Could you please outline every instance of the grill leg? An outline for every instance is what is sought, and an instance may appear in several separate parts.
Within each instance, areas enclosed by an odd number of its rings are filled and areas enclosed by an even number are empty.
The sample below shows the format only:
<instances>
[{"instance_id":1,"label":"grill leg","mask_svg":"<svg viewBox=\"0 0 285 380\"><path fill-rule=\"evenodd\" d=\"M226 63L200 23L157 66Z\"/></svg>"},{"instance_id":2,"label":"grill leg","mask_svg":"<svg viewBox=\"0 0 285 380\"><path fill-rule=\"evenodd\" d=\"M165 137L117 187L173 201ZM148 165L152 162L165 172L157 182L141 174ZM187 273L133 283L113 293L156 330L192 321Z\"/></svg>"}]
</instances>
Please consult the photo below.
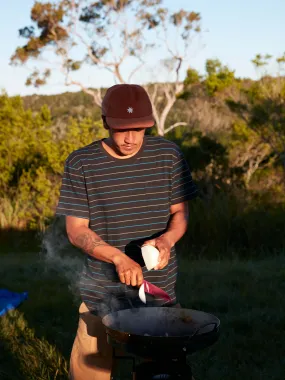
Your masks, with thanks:
<instances>
[{"instance_id":1,"label":"grill leg","mask_svg":"<svg viewBox=\"0 0 285 380\"><path fill-rule=\"evenodd\" d=\"M135 380L136 380L136 370L135 372L136 364L135 357L131 356L127 356L122 353L122 355L118 355L116 354L116 350L117 349L113 348L112 360L111 379L112 380L122 380L117 376L117 372L120 367L120 362L123 360L132 360L132 371L130 375L130 379Z\"/></svg>"}]
</instances>

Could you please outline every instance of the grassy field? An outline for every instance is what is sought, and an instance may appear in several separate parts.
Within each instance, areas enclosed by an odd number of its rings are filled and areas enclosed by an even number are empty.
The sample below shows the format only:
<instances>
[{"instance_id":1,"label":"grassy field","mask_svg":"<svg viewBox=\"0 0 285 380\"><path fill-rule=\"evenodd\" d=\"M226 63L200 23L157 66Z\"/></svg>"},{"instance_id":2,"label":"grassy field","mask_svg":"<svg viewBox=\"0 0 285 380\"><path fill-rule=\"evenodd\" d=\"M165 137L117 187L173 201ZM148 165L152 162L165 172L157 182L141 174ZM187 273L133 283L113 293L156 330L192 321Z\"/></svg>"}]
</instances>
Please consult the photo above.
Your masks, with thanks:
<instances>
[{"instance_id":1,"label":"grassy field","mask_svg":"<svg viewBox=\"0 0 285 380\"><path fill-rule=\"evenodd\" d=\"M285 362L285 335L284 331L285 321L285 257L270 258L257 261L229 261L183 260L178 283L178 292L183 307L198 309L215 314L221 321L221 337L215 345L190 357L196 380L270 380L284 380ZM9 312L6 316L0 318L0 380L20 379L35 380L67 379L68 361L77 325L79 299L73 293L62 266L55 261L53 265L46 267L41 256L36 253L8 253L0 255L0 288L7 288L14 291L29 291L29 298L17 310Z\"/></svg>"}]
</instances>

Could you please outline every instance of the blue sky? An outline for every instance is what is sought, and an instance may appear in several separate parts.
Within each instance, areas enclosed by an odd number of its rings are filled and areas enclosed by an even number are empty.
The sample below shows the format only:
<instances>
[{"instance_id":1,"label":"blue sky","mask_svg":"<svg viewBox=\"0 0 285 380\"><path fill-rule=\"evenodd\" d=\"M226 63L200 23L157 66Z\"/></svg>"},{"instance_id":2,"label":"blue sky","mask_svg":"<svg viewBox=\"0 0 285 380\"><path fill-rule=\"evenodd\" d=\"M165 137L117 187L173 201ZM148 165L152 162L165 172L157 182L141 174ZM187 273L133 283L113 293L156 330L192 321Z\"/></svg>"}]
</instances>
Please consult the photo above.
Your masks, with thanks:
<instances>
[{"instance_id":1,"label":"blue sky","mask_svg":"<svg viewBox=\"0 0 285 380\"><path fill-rule=\"evenodd\" d=\"M285 51L285 24L284 20L285 10L285 0L235 0L230 1L224 0L165 0L165 5L174 10L185 8L186 10L200 12L202 17L202 28L204 32L202 37L193 49L189 63L200 72L204 73L205 60L209 58L217 58L236 71L236 76L256 78L257 74L250 60L258 53L271 53L274 57L282 55ZM18 29L23 26L30 25L30 10L35 0L9 0L0 4L0 26L1 44L0 67L1 72L0 83L0 89L5 89L9 95L19 94L23 95L36 93L45 94L60 93L64 91L75 91L79 88L64 87L60 83L60 77L55 78L53 84L37 89L24 86L28 71L23 67L11 67L8 61L18 45L23 44L24 40L18 37ZM113 78L107 73L102 71L98 72L90 69L80 73L80 79L86 84L95 86L110 86L114 84ZM146 72L142 71L137 77L137 82L143 83L148 78Z\"/></svg>"}]
</instances>

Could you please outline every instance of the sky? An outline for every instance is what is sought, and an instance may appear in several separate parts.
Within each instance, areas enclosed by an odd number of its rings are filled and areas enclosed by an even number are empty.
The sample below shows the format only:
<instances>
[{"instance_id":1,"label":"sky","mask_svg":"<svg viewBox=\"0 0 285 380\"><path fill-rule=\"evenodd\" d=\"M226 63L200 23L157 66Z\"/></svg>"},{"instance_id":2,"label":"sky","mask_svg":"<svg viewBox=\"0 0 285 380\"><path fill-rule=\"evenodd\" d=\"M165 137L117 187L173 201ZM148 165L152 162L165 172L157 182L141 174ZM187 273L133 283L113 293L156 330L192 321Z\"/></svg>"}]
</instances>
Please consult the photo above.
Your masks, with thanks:
<instances>
[{"instance_id":1,"label":"sky","mask_svg":"<svg viewBox=\"0 0 285 380\"><path fill-rule=\"evenodd\" d=\"M193 45L187 65L196 69L203 75L205 71L205 60L218 58L224 65L228 65L234 71L238 77L249 77L255 79L259 76L251 62L257 53L264 54L268 53L276 57L283 55L285 51L285 24L284 20L285 10L285 0L279 0L187 0L165 0L164 4L173 10L184 8L185 10L199 12L202 18L202 35ZM30 18L30 10L35 0L0 0L0 30L1 42L0 65L0 90L3 89L10 95L51 94L61 93L67 91L79 91L78 86L68 87L62 85L62 78L55 73L52 83L38 89L26 86L25 81L30 72L24 67L14 67L9 64L10 58L17 47L23 45L26 40L19 38L18 29L32 24ZM100 87L107 87L115 84L114 79L108 72L91 68L82 70L77 74L77 78L89 86ZM150 77L147 70L141 70L134 79L138 83L142 84L154 78L159 78L160 70L154 71ZM157 56L150 56L150 62L156 62ZM131 68L126 66L124 74ZM38 65L35 61L33 66Z\"/></svg>"}]
</instances>

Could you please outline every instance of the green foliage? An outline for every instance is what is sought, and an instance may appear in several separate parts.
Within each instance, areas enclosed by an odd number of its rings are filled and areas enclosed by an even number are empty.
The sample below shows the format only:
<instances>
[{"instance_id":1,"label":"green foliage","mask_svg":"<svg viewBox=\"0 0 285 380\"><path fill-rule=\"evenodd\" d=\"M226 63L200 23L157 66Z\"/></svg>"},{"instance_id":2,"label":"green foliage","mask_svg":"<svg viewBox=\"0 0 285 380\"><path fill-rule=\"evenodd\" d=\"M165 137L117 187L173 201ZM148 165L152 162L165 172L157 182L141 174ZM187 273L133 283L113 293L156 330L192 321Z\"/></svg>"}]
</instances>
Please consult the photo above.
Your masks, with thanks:
<instances>
[{"instance_id":1,"label":"green foliage","mask_svg":"<svg viewBox=\"0 0 285 380\"><path fill-rule=\"evenodd\" d=\"M186 73L186 78L184 79L183 86L183 91L177 95L177 99L188 100L191 96L193 93L193 88L195 88L195 86L199 85L202 78L201 74L200 76L197 70L190 68L189 67Z\"/></svg>"},{"instance_id":2,"label":"green foliage","mask_svg":"<svg viewBox=\"0 0 285 380\"><path fill-rule=\"evenodd\" d=\"M187 71L186 77L184 81L184 85L186 86L196 84L200 82L201 76L199 74L197 70L189 68Z\"/></svg>"},{"instance_id":3,"label":"green foliage","mask_svg":"<svg viewBox=\"0 0 285 380\"><path fill-rule=\"evenodd\" d=\"M284 217L285 187L284 179L285 159L285 86L284 77L265 77L257 81L242 80L237 87L233 72L216 60L207 60L207 78L202 82L198 71L189 68L184 84L185 91L181 93L170 114L168 126L183 120L186 125L172 129L167 136L181 147L200 189L201 202L197 214L202 215L207 212L207 207L213 207L218 214L214 201L221 207L220 225L216 224L213 230L218 237L217 244L210 249L224 249L222 235L231 219L235 220L236 233L249 249L257 249L253 242L257 237L254 231L254 216L263 215L263 210L267 207L274 209L270 223L280 229L279 221ZM20 97L9 98L4 92L0 97L0 224L1 228L33 228L44 229L53 219L55 208L58 198L61 179L65 159L71 152L96 140L107 136L108 132L102 128L100 108L94 106L92 98L82 92L48 96L35 96L25 97L23 101ZM158 89L158 109L162 110L164 105L163 88ZM255 237L246 241L244 230L246 224L249 229L246 233ZM154 127L146 133L157 137L157 131ZM264 244L269 246L269 237L264 233ZM208 227L216 222L213 214ZM149 84L150 93L155 90L155 85ZM237 249L237 238L230 249ZM270 226L264 224L259 228L263 231ZM161 18L168 15L161 11ZM186 92L191 95L191 99L187 98ZM244 203L240 203L239 197L243 198ZM207 123L207 128L203 128L203 123ZM230 83L235 85L228 88Z\"/></svg>"},{"instance_id":4,"label":"green foliage","mask_svg":"<svg viewBox=\"0 0 285 380\"><path fill-rule=\"evenodd\" d=\"M23 228L24 227L44 229L53 216L59 194L60 180L64 165L64 161L71 152L94 141L95 137L99 138L107 135L100 123L88 118L78 121L74 119L70 119L64 136L60 140L56 140L52 132L51 114L47 106L43 106L38 113L33 114L31 110L25 110L20 97L10 98L4 93L0 98L0 182L0 192L1 196L0 209L0 227L4 228L13 227Z\"/></svg>"},{"instance_id":5,"label":"green foliage","mask_svg":"<svg viewBox=\"0 0 285 380\"><path fill-rule=\"evenodd\" d=\"M156 28L161 22L167 12L165 8L159 8L161 0L120 0L116 1L106 0L86 2L60 0L56 2L46 1L42 2L36 1L31 10L31 19L34 25L22 27L19 31L20 37L25 38L28 43L17 48L11 59L11 63L17 65L25 64L29 59L37 59L49 49L53 50L55 54L59 56L63 63L61 69L67 77L70 71L78 71L85 62L92 65L101 65L109 70L113 70L118 79L123 82L120 72L120 61L130 56L140 59L142 54L151 45L144 42L144 30ZM108 62L115 59L110 44L113 39L113 21L126 11L136 20L134 28L125 28L125 22L117 34L122 43L116 42L116 55L119 59L112 63ZM172 22L183 23L183 38L187 38L194 23L199 21L200 15L184 11L172 15ZM50 72L50 67L42 73L37 70L29 76L26 83L38 87L47 83ZM81 44L85 52L82 56L77 55L76 59L71 58L70 49L65 47L65 42L71 47ZM80 28L69 27L75 22L88 32L84 35L80 34Z\"/></svg>"},{"instance_id":6,"label":"green foliage","mask_svg":"<svg viewBox=\"0 0 285 380\"><path fill-rule=\"evenodd\" d=\"M26 208L22 207L27 205L21 205L19 201L18 200L14 198L10 198L7 196L1 196L0 199L0 228L3 229L9 229L13 228L18 229L25 228L26 226L25 217L24 220L21 216L21 212L25 214Z\"/></svg>"},{"instance_id":7,"label":"green foliage","mask_svg":"<svg viewBox=\"0 0 285 380\"><path fill-rule=\"evenodd\" d=\"M40 76L40 72L37 70L36 70L32 73L30 75L27 79L25 84L28 86L30 86L32 85L36 87L37 88L47 83L47 79L49 78L51 74L51 70L50 69L46 69L42 74L42 76Z\"/></svg>"},{"instance_id":8,"label":"green foliage","mask_svg":"<svg viewBox=\"0 0 285 380\"><path fill-rule=\"evenodd\" d=\"M26 44L17 48L11 59L11 65L23 65L32 60L42 59L43 65L39 71L38 67L26 80L26 85L38 87L48 84L52 71L58 71L62 77L62 81L66 86L75 85L91 96L94 102L100 107L102 102L101 89L92 90L78 75L76 81L73 75L73 71L78 71L87 65L105 70L112 73L116 83L132 83L133 77L144 66L151 51L162 50L157 62L153 62L153 68L165 64L168 70L170 78L174 74L176 78L176 84L174 88L165 91L165 86L161 86L163 91L155 91L152 102L154 109L157 105L155 117L159 134L164 136L166 120L170 111L183 89L179 81L180 71L186 61L193 35L201 32L200 25L201 17L199 13L182 9L173 11L162 6L162 0L116 0L82 1L60 0L55 2L47 1L36 1L32 7L31 14L32 26L26 26L20 30L20 37L27 39ZM123 73L123 67L127 61L130 66L129 75ZM46 57L46 53L54 55L58 58L52 63ZM171 33L177 36L175 43L170 43L168 38ZM160 96L164 97L164 104L161 110Z\"/></svg>"},{"instance_id":9,"label":"green foliage","mask_svg":"<svg viewBox=\"0 0 285 380\"><path fill-rule=\"evenodd\" d=\"M51 132L49 129L51 125L49 110L44 106L35 117L30 110L24 110L20 97L10 98L4 93L0 97L0 123L1 127L0 132L0 194L7 193L10 185L17 185L22 172L28 167L40 163L45 149L45 143L51 139Z\"/></svg>"},{"instance_id":10,"label":"green foliage","mask_svg":"<svg viewBox=\"0 0 285 380\"><path fill-rule=\"evenodd\" d=\"M262 140L258 133L251 129L245 122L238 121L233 124L233 128L230 142L228 147L229 151L229 164L231 168L240 169L240 174L242 175L245 186L248 186L251 179L255 172L261 168L263 162L267 163L271 153L270 145Z\"/></svg>"},{"instance_id":11,"label":"green foliage","mask_svg":"<svg viewBox=\"0 0 285 380\"><path fill-rule=\"evenodd\" d=\"M260 54L256 54L255 58L251 60L255 67L260 73L262 77L269 76L271 71L271 67L274 67L273 63L272 65L273 56L269 54L263 54L265 55ZM284 71L285 67L285 53L282 53L284 54L280 56L275 58L274 60L278 66L278 71L277 75L280 76L282 71ZM271 64L271 66L268 65Z\"/></svg>"},{"instance_id":12,"label":"green foliage","mask_svg":"<svg viewBox=\"0 0 285 380\"><path fill-rule=\"evenodd\" d=\"M233 84L235 81L235 71L231 71L227 66L222 66L221 61L217 60L206 60L206 68L207 76L204 82L207 90L208 94L212 96L218 92L219 92Z\"/></svg>"},{"instance_id":13,"label":"green foliage","mask_svg":"<svg viewBox=\"0 0 285 380\"><path fill-rule=\"evenodd\" d=\"M22 47L17 48L16 53L11 57L13 63L25 63L30 58L38 58L43 48L47 46L52 46L60 41L64 41L68 36L68 32L61 24L63 20L65 12L64 1L60 1L58 5L48 2L44 3L36 2L35 3L31 11L31 20L36 23L39 30L41 30L40 34L36 37L34 27L23 27L19 32L21 37L28 39L27 44Z\"/></svg>"},{"instance_id":14,"label":"green foliage","mask_svg":"<svg viewBox=\"0 0 285 380\"><path fill-rule=\"evenodd\" d=\"M58 190L48 178L51 167L48 158L48 153L52 148L53 143L52 138L50 113L47 107L43 106L39 113L34 116L30 110L24 110L20 97L10 98L4 93L0 98L0 107L1 139L0 152L1 156L0 165L1 169L0 184L0 192L5 199L5 203L1 205L2 221L2 227L9 223L9 219L5 221L6 215L17 213L17 217L10 225L14 225L16 220L25 220L31 226L34 224L43 226L47 218L52 217L52 212L51 207L55 200L58 194ZM8 201L7 198L10 199L10 206L7 205Z\"/></svg>"},{"instance_id":15,"label":"green foliage","mask_svg":"<svg viewBox=\"0 0 285 380\"><path fill-rule=\"evenodd\" d=\"M249 128L256 133L263 142L265 144L269 145L273 154L283 162L285 168L285 81L284 77L276 78L266 77L254 83L247 89L242 90L246 96L247 103L242 103L232 102L230 105L231 109L239 114L246 122Z\"/></svg>"},{"instance_id":16,"label":"green foliage","mask_svg":"<svg viewBox=\"0 0 285 380\"><path fill-rule=\"evenodd\" d=\"M44 229L46 224L53 218L55 203L59 195L59 181L49 175L48 167L40 166L38 167L33 167L23 173L19 180L18 188L19 190L16 194L19 203L26 206L24 210L20 210L19 215L19 219L29 221L29 228L35 229L38 228L42 230Z\"/></svg>"},{"instance_id":17,"label":"green foliage","mask_svg":"<svg viewBox=\"0 0 285 380\"><path fill-rule=\"evenodd\" d=\"M24 108L28 109L31 108L35 112L39 112L43 105L47 105L51 114L52 120L64 130L71 117L77 120L81 120L84 118L91 118L94 122L100 120L101 114L100 108L94 104L92 97L82 91L78 92L68 92L56 95L43 95L39 96L35 95L23 97Z\"/></svg>"},{"instance_id":18,"label":"green foliage","mask_svg":"<svg viewBox=\"0 0 285 380\"><path fill-rule=\"evenodd\" d=\"M254 257L260 257L275 253L284 253L285 243L285 230L284 223L285 203L275 203L272 192L263 193L263 196L252 197L245 189L240 188L230 192L216 191L210 200L206 203L203 199L199 199L191 204L189 224L189 230L183 238L182 244L188 247L193 244L191 247L191 255L196 257L219 258L223 260L232 256L237 256L245 258Z\"/></svg>"},{"instance_id":19,"label":"green foliage","mask_svg":"<svg viewBox=\"0 0 285 380\"><path fill-rule=\"evenodd\" d=\"M71 119L67 127L67 131L64 137L59 141L57 151L53 147L49 150L48 155L54 172L61 174L64 162L64 161L71 152L81 147L89 144L95 140L101 138L106 137L106 131L102 127L101 122L93 122L90 118L86 118L79 122L74 119Z\"/></svg>"},{"instance_id":20,"label":"green foliage","mask_svg":"<svg viewBox=\"0 0 285 380\"><path fill-rule=\"evenodd\" d=\"M172 22L175 26L181 26L183 27L182 38L186 40L190 37L190 33L194 28L195 32L200 32L200 28L199 23L201 21L201 17L199 13L193 12L188 12L182 9L178 12L173 13L170 17L170 18Z\"/></svg>"},{"instance_id":21,"label":"green foliage","mask_svg":"<svg viewBox=\"0 0 285 380\"><path fill-rule=\"evenodd\" d=\"M257 67L257 68L263 66L268 65L269 61L272 57L272 55L266 54L267 55L257 54L254 59L253 58L251 62Z\"/></svg>"}]
</instances>

